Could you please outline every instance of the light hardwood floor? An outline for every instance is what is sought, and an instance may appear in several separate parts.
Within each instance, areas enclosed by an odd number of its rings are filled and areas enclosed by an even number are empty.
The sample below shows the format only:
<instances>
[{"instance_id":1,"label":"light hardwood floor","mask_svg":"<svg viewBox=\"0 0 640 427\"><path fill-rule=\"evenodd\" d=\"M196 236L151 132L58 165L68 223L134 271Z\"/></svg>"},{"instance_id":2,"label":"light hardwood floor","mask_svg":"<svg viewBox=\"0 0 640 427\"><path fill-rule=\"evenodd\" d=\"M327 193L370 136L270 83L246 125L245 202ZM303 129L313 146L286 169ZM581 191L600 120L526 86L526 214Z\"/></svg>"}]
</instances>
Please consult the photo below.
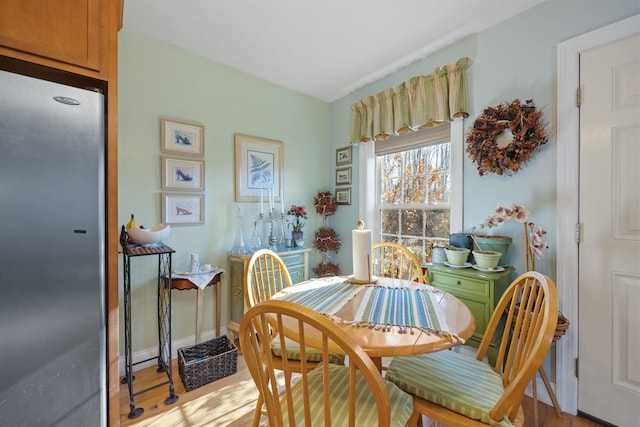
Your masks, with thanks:
<instances>
[{"instance_id":1,"label":"light hardwood floor","mask_svg":"<svg viewBox=\"0 0 640 427\"><path fill-rule=\"evenodd\" d=\"M173 365L173 373L175 392L179 397L178 402L168 405L163 402L168 396L168 385L162 386L141 394L135 397L135 406L144 408L144 413L136 419L129 419L130 406L129 395L126 385L121 385L120 394L120 414L121 426L150 427L178 427L223 426L242 427L250 425L257 396L257 392L243 358L239 354L237 373L186 392L178 371L177 360ZM602 427L601 425L586 419L565 414L561 417L557 416L553 407L539 403L539 427ZM156 372L156 368L152 367L135 372L134 393L166 380L166 374ZM525 427L534 427L533 418L532 399L525 397L523 404L525 415ZM424 421L425 427L433 426L428 419ZM267 425L263 417L262 427ZM544 389L537 391L544 394Z\"/></svg>"}]
</instances>

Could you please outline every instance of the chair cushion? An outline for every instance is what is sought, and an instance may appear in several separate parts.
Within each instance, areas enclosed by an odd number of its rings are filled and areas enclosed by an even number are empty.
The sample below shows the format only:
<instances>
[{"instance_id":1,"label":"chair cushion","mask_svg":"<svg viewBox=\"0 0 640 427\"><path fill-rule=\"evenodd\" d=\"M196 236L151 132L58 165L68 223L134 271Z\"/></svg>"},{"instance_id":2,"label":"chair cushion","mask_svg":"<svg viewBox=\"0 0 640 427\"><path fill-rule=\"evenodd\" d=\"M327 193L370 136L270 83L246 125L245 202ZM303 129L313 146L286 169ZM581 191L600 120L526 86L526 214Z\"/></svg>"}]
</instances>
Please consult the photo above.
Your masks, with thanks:
<instances>
[{"instance_id":1,"label":"chair cushion","mask_svg":"<svg viewBox=\"0 0 640 427\"><path fill-rule=\"evenodd\" d=\"M288 338L285 338L286 350L286 358L290 360L301 360L301 356L299 343ZM320 362L322 359L322 352L316 349L307 347L306 350L306 360L312 362ZM271 342L271 349L274 355L282 358L282 354L280 346L280 337L278 334ZM344 365L345 355L329 353L329 363Z\"/></svg>"},{"instance_id":2,"label":"chair cushion","mask_svg":"<svg viewBox=\"0 0 640 427\"><path fill-rule=\"evenodd\" d=\"M346 425L349 412L349 368L345 366L329 364L331 414L331 425L337 426ZM363 375L358 371L356 375L356 389L357 393L356 410L356 426L371 426L378 425L378 416L376 404L370 388ZM406 426L407 422L413 413L413 402L412 397L390 382L385 381L385 385L390 398L391 426ZM312 419L310 425L324 425L324 406L322 372L324 365L320 365L309 373L309 400L311 404L310 411ZM302 402L303 396L303 387L295 387L293 391L293 397L296 425L302 425L304 421L304 415ZM289 421L286 401L282 401L282 408L284 425L289 425Z\"/></svg>"},{"instance_id":3,"label":"chair cushion","mask_svg":"<svg viewBox=\"0 0 640 427\"><path fill-rule=\"evenodd\" d=\"M511 426L512 424L506 415L502 421L491 420L490 414L491 410L504 393L501 375L495 372L490 365L467 356L451 351L441 351L435 353L393 358L384 377L409 393L475 420L494 426Z\"/></svg>"}]
</instances>

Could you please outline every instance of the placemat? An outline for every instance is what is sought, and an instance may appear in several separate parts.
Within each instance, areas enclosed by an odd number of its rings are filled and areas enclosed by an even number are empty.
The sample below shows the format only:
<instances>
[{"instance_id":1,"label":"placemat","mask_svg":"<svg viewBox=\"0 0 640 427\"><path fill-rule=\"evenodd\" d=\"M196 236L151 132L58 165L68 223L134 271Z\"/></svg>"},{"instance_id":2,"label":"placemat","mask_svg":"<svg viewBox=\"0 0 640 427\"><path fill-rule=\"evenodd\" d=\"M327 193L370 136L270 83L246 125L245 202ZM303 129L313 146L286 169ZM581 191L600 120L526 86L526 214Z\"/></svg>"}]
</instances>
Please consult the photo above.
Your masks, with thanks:
<instances>
[{"instance_id":1,"label":"placemat","mask_svg":"<svg viewBox=\"0 0 640 427\"><path fill-rule=\"evenodd\" d=\"M366 327L387 332L395 328L401 333L414 333L414 329L443 336L455 336L449 332L445 316L438 304L439 300L445 296L443 292L424 285L417 284L410 287L389 287L383 286L354 284L342 278L331 278L314 280L301 285L293 286L284 290L275 298L291 301L310 308L335 320L350 323L357 327ZM360 292L364 292L361 303L353 319L345 319L335 316L339 311Z\"/></svg>"}]
</instances>

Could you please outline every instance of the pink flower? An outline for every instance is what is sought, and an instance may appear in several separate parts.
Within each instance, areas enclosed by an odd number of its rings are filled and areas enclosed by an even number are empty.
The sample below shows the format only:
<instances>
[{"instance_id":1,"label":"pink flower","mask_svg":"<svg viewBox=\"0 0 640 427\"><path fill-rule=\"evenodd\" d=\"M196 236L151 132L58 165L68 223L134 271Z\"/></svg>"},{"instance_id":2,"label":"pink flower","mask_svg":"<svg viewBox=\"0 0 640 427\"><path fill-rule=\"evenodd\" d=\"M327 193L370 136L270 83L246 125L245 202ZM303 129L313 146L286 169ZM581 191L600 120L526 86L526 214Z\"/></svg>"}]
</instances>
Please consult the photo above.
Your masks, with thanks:
<instances>
[{"instance_id":1,"label":"pink flower","mask_svg":"<svg viewBox=\"0 0 640 427\"><path fill-rule=\"evenodd\" d=\"M535 263L533 257L540 258L543 256L543 250L549 248L544 238L546 231L540 227L534 231L535 223L528 222L529 212L526 207L512 203L511 207L507 208L501 205L497 205L492 216L487 219L480 227L492 228L502 225L507 219L512 219L524 224L525 230L525 239L527 242L527 268L535 269Z\"/></svg>"},{"instance_id":2,"label":"pink flower","mask_svg":"<svg viewBox=\"0 0 640 427\"><path fill-rule=\"evenodd\" d=\"M300 206L292 205L287 214L294 217L294 221L290 223L294 231L300 231L305 223L300 219L307 219L307 214L306 207L303 205Z\"/></svg>"}]
</instances>

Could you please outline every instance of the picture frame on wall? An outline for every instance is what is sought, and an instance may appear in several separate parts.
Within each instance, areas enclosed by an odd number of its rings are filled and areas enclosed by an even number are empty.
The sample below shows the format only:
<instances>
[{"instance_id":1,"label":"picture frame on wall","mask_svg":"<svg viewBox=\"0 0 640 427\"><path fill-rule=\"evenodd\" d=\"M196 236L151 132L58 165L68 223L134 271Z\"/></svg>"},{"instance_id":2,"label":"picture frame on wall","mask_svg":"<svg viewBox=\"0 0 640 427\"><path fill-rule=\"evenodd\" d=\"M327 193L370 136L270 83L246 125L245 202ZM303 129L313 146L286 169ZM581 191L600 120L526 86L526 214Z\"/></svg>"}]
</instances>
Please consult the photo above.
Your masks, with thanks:
<instances>
[{"instance_id":1,"label":"picture frame on wall","mask_svg":"<svg viewBox=\"0 0 640 427\"><path fill-rule=\"evenodd\" d=\"M279 141L240 134L234 134L235 150L235 202L256 202L269 198L273 201L281 198L283 193L283 143Z\"/></svg>"},{"instance_id":2,"label":"picture frame on wall","mask_svg":"<svg viewBox=\"0 0 640 427\"><path fill-rule=\"evenodd\" d=\"M162 156L162 190L169 190L204 191L204 181L205 165L203 160L195 160L182 158L178 158L166 156Z\"/></svg>"},{"instance_id":3,"label":"picture frame on wall","mask_svg":"<svg viewBox=\"0 0 640 427\"><path fill-rule=\"evenodd\" d=\"M162 193L162 223L175 226L199 225L204 224L204 194L173 193Z\"/></svg>"},{"instance_id":4,"label":"picture frame on wall","mask_svg":"<svg viewBox=\"0 0 640 427\"><path fill-rule=\"evenodd\" d=\"M204 126L193 123L186 122L162 118L162 152L174 153L198 156L204 156Z\"/></svg>"},{"instance_id":5,"label":"picture frame on wall","mask_svg":"<svg viewBox=\"0 0 640 427\"><path fill-rule=\"evenodd\" d=\"M336 189L336 203L339 205L350 205L351 203L351 187L347 188Z\"/></svg>"},{"instance_id":6,"label":"picture frame on wall","mask_svg":"<svg viewBox=\"0 0 640 427\"><path fill-rule=\"evenodd\" d=\"M336 165L341 165L350 164L352 160L352 146L348 146L348 147L341 148L336 150Z\"/></svg>"},{"instance_id":7,"label":"picture frame on wall","mask_svg":"<svg viewBox=\"0 0 640 427\"><path fill-rule=\"evenodd\" d=\"M352 182L352 169L353 168L350 167L346 168L340 168L336 170L336 185L342 185L351 184Z\"/></svg>"}]
</instances>

